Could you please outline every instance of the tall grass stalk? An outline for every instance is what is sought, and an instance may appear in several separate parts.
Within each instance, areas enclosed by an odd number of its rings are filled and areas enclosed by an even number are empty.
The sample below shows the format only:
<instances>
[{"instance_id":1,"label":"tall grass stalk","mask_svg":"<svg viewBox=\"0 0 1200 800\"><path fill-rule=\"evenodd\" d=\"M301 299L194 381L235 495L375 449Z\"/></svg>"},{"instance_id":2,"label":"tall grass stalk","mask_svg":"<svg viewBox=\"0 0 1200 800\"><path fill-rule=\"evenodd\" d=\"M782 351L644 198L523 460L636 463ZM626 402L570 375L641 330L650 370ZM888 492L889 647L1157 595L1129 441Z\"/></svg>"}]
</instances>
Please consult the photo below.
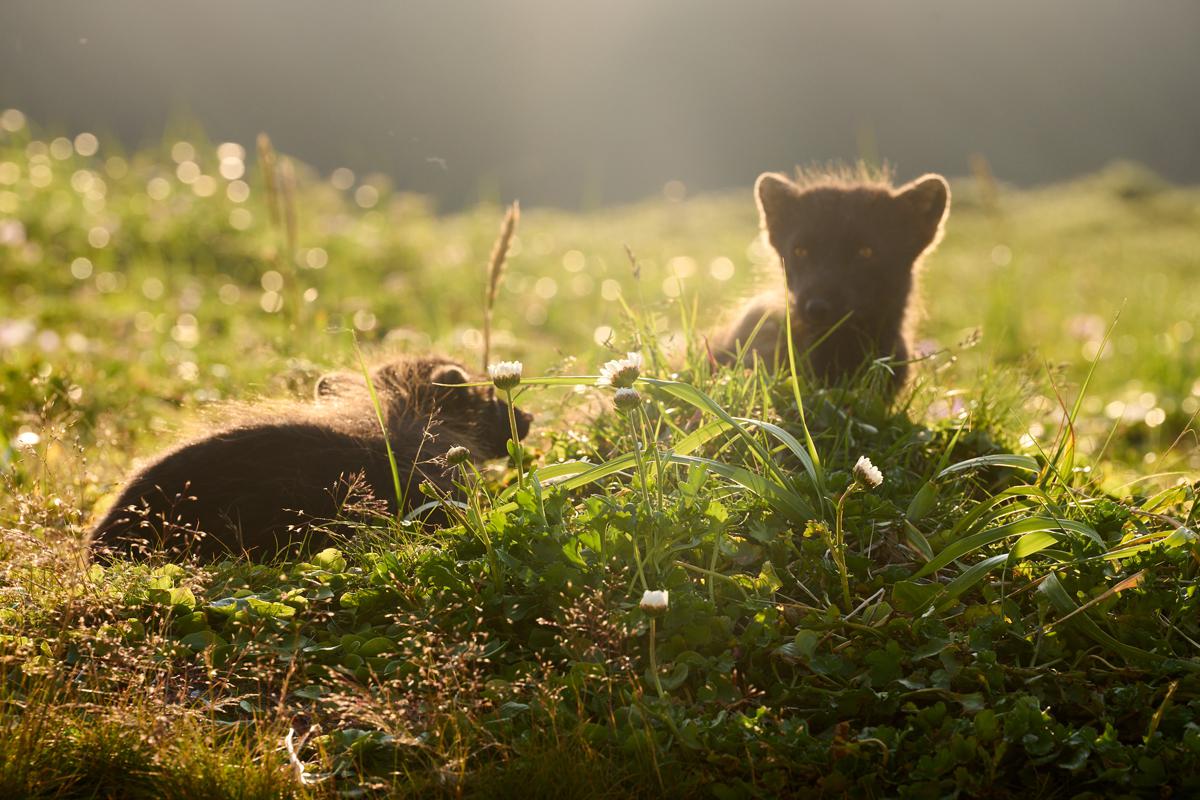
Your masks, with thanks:
<instances>
[{"instance_id":1,"label":"tall grass stalk","mask_svg":"<svg viewBox=\"0 0 1200 800\"><path fill-rule=\"evenodd\" d=\"M494 306L507 264L507 256L520 216L519 202L515 201L508 208L502 222L500 232L493 246L489 259L486 280L484 303L483 342L482 364L485 370L490 362L493 316Z\"/></svg>"},{"instance_id":2,"label":"tall grass stalk","mask_svg":"<svg viewBox=\"0 0 1200 800\"><path fill-rule=\"evenodd\" d=\"M369 369L361 351L355 335L354 342L354 348L368 391L371 403L376 416L384 443L392 477L396 503L396 519L402 519L404 512L404 493L401 487L400 470L392 446L384 410L379 400Z\"/></svg>"}]
</instances>

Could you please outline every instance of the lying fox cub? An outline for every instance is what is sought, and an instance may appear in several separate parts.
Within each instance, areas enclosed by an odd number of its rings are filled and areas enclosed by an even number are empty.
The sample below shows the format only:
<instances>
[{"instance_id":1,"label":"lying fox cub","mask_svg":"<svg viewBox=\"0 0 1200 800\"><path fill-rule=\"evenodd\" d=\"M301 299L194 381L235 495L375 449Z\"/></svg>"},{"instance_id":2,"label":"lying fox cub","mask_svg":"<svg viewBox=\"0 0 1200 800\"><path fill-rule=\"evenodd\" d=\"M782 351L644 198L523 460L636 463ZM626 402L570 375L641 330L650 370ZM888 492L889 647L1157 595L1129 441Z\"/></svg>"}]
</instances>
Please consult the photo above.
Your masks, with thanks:
<instances>
[{"instance_id":1,"label":"lying fox cub","mask_svg":"<svg viewBox=\"0 0 1200 800\"><path fill-rule=\"evenodd\" d=\"M445 454L454 446L466 447L475 461L506 456L510 431L507 404L495 397L491 386L448 387L470 381L465 367L442 357L430 356L388 362L370 372L387 430L386 441L363 376L339 372L319 379L314 403L260 404L234 414L225 424L156 458L130 478L111 510L92 530L93 548L126 553L158 548L189 552L208 558L229 552L268 557L289 545L324 546L325 540L310 524L336 518L356 484L396 514L397 498L387 443L398 465L406 511L426 501L417 486L425 480L452 494L454 473L446 467ZM518 435L523 438L529 430L531 415L517 409Z\"/></svg>"}]
</instances>

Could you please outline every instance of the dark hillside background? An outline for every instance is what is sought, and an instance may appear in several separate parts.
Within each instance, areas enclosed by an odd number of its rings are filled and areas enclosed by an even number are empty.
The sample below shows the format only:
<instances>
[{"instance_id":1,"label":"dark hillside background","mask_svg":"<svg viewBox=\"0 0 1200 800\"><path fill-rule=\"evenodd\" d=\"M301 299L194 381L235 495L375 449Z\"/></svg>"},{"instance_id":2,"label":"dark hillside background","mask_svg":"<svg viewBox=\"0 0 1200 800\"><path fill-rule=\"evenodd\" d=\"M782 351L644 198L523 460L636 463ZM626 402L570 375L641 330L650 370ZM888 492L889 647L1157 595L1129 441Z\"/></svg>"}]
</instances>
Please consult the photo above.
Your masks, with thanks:
<instances>
[{"instance_id":1,"label":"dark hillside background","mask_svg":"<svg viewBox=\"0 0 1200 800\"><path fill-rule=\"evenodd\" d=\"M1200 181L1200 4L1187 0L1079 0L995 2L743 2L608 0L601 2L446 0L334 3L323 0L61 0L6 0L0 8L0 107L15 106L51 131L116 135L129 147L156 141L180 119L197 122L211 139L250 143L259 130L269 131L280 148L327 171L337 166L389 174L398 187L433 195L448 209L488 196L520 197L527 205L594 206L644 197L676 179L693 191L748 185L759 171L803 162L877 153L896 163L903 177L931 169L962 175L973 152L985 155L1000 178L1027 185L1084 173L1116 158L1137 159L1175 182Z\"/></svg>"}]
</instances>

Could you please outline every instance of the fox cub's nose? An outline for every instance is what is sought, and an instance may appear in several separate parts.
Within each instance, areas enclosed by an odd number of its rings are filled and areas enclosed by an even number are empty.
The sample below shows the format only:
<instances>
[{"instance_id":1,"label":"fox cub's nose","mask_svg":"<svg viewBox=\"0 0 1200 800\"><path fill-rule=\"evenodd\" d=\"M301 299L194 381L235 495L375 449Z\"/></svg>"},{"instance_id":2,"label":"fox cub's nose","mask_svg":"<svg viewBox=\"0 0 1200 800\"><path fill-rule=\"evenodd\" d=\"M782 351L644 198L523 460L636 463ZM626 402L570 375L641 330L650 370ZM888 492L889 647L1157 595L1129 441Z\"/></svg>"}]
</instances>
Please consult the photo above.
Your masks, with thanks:
<instances>
[{"instance_id":1,"label":"fox cub's nose","mask_svg":"<svg viewBox=\"0 0 1200 800\"><path fill-rule=\"evenodd\" d=\"M831 321L832 311L830 304L826 301L820 298L810 298L804 304L803 309L805 318L814 322L821 323L826 323Z\"/></svg>"}]
</instances>

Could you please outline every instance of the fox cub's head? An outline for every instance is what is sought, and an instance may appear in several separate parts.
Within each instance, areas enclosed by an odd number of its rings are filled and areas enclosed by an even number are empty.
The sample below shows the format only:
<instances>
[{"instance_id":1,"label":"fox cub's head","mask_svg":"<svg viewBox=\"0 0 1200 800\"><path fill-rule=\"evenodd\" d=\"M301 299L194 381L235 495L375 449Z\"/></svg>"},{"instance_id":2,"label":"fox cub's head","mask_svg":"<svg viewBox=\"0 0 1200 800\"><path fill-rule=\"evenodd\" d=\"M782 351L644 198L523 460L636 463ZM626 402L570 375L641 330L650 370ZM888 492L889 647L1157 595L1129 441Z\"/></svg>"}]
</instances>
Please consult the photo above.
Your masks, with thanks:
<instances>
[{"instance_id":1,"label":"fox cub's head","mask_svg":"<svg viewBox=\"0 0 1200 800\"><path fill-rule=\"evenodd\" d=\"M912 286L915 263L939 240L949 207L949 185L940 175L928 175L895 189L885 182L859 181L819 175L795 181L775 172L759 176L755 191L763 227L785 270L789 303L798 339L815 341L837 326L823 347L847 357L855 350L873 349L877 355L893 352L893 341L899 337Z\"/></svg>"},{"instance_id":2,"label":"fox cub's head","mask_svg":"<svg viewBox=\"0 0 1200 800\"><path fill-rule=\"evenodd\" d=\"M371 370L371 382L387 418L428 420L439 427L440 433L448 434L447 444L465 444L476 459L497 458L507 456L507 443L511 436L507 403L497 398L492 384L469 386L461 385L480 381L461 364L445 357L432 356L406 358L382 364ZM321 377L316 386L317 400L357 399L360 403L369 397L366 382L360 373L340 372ZM519 408L514 408L518 436L523 439L529 432L532 415Z\"/></svg>"}]
</instances>

